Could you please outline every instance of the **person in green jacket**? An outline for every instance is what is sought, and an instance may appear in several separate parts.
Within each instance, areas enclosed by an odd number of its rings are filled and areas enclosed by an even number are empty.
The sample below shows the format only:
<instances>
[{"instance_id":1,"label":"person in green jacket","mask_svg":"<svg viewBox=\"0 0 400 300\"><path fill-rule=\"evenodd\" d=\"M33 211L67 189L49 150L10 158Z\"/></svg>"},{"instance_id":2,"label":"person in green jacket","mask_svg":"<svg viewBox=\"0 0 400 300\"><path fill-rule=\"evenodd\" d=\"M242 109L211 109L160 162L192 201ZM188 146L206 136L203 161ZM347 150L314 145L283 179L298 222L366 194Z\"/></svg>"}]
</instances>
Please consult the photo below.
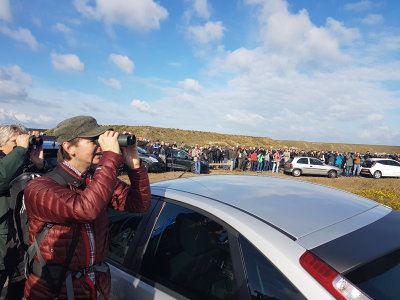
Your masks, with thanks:
<instances>
[{"instance_id":1,"label":"person in green jacket","mask_svg":"<svg viewBox=\"0 0 400 300\"><path fill-rule=\"evenodd\" d=\"M43 152L42 147L34 149L29 149L29 136L25 127L20 125L4 125L0 127L0 217L3 221L0 225L0 294L8 277L9 280L6 299L15 299L22 298L23 294L24 280L19 280L15 282L12 280L15 275L11 267L5 266L6 245L13 236L9 231L9 227L11 230L11 225L8 225L10 218L8 213L9 209L9 196L10 198L9 184L12 180L21 174L26 171L36 171L43 170L44 166Z\"/></svg>"}]
</instances>

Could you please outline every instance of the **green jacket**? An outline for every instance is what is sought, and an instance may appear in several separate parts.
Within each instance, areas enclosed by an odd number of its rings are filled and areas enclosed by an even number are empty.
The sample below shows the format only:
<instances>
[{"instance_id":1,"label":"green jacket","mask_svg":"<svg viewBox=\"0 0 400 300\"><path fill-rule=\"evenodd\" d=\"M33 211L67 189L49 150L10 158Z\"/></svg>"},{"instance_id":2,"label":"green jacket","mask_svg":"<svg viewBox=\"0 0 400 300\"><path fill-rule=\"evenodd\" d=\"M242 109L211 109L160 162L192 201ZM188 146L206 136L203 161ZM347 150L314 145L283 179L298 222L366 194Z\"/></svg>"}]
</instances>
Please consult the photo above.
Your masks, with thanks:
<instances>
[{"instance_id":1,"label":"green jacket","mask_svg":"<svg viewBox=\"0 0 400 300\"><path fill-rule=\"evenodd\" d=\"M0 161L0 217L7 213L9 209L9 199L10 195L9 190L9 184L12 180L23 172L24 168L28 161L27 155L28 151L27 149L19 146L17 146L7 155L3 157ZM0 225L0 270L4 270L4 265L5 245L7 241L7 237L8 231L7 220Z\"/></svg>"}]
</instances>

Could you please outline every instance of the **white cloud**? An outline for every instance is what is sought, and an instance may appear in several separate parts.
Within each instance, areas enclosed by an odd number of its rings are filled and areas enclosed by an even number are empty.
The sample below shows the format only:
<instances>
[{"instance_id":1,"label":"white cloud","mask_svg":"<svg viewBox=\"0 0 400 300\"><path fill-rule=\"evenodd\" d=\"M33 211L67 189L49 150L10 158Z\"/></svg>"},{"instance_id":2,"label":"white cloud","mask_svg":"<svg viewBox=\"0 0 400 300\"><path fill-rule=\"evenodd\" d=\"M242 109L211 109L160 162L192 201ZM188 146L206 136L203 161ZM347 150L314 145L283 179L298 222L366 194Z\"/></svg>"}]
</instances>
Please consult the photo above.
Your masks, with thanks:
<instances>
[{"instance_id":1,"label":"white cloud","mask_svg":"<svg viewBox=\"0 0 400 300\"><path fill-rule=\"evenodd\" d=\"M218 41L222 39L224 34L225 27L223 26L221 21L216 21L218 22L208 22L203 26L189 26L188 31L189 36L193 39L198 43L202 44L206 44L212 41Z\"/></svg>"},{"instance_id":2,"label":"white cloud","mask_svg":"<svg viewBox=\"0 0 400 300\"><path fill-rule=\"evenodd\" d=\"M342 52L340 48L341 44L348 44L360 37L358 29L349 29L344 27L341 23L328 17L326 27L318 27L312 24L307 11L303 9L295 14L289 12L287 2L282 0L272 0L270 1L258 1L263 5L258 19L261 27L260 34L260 38L263 43L263 48L266 52L285 58L289 65L302 66L312 70L316 67L335 67L338 65L348 64L351 60L350 56Z\"/></svg>"},{"instance_id":3,"label":"white cloud","mask_svg":"<svg viewBox=\"0 0 400 300\"><path fill-rule=\"evenodd\" d=\"M71 31L71 29L64 24L62 23L58 23L52 27L57 31L64 33L70 33Z\"/></svg>"},{"instance_id":4,"label":"white cloud","mask_svg":"<svg viewBox=\"0 0 400 300\"><path fill-rule=\"evenodd\" d=\"M344 5L345 10L358 12L367 10L371 9L373 5L371 1L367 0L363 0L358 2L350 3Z\"/></svg>"},{"instance_id":5,"label":"white cloud","mask_svg":"<svg viewBox=\"0 0 400 300\"><path fill-rule=\"evenodd\" d=\"M183 90L197 92L201 90L201 87L198 81L193 79L188 78L183 81L177 82L185 89Z\"/></svg>"},{"instance_id":6,"label":"white cloud","mask_svg":"<svg viewBox=\"0 0 400 300\"><path fill-rule=\"evenodd\" d=\"M126 56L115 54L110 54L109 58L115 65L123 71L128 74L132 74L134 70L135 65L134 64L129 58L130 57Z\"/></svg>"},{"instance_id":7,"label":"white cloud","mask_svg":"<svg viewBox=\"0 0 400 300\"><path fill-rule=\"evenodd\" d=\"M369 114L368 117L368 121L371 122L379 122L383 120L383 116L384 115L375 113L373 114Z\"/></svg>"},{"instance_id":8,"label":"white cloud","mask_svg":"<svg viewBox=\"0 0 400 300\"><path fill-rule=\"evenodd\" d=\"M244 125L256 126L265 119L264 118L264 117L258 114L253 113L243 110L232 110L232 112L227 114L225 116L228 121Z\"/></svg>"},{"instance_id":9,"label":"white cloud","mask_svg":"<svg viewBox=\"0 0 400 300\"><path fill-rule=\"evenodd\" d=\"M187 22L189 22L193 15L194 16L205 19L209 19L210 18L210 14L209 7L207 0L187 0L185 1L189 3L189 6L185 12L184 11L184 16Z\"/></svg>"},{"instance_id":10,"label":"white cloud","mask_svg":"<svg viewBox=\"0 0 400 300\"><path fill-rule=\"evenodd\" d=\"M328 18L326 23L329 34L338 41L342 43L342 44L349 45L353 43L356 40L360 39L361 37L359 30L356 28L348 28L344 27L342 23L331 18Z\"/></svg>"},{"instance_id":11,"label":"white cloud","mask_svg":"<svg viewBox=\"0 0 400 300\"><path fill-rule=\"evenodd\" d=\"M131 102L131 106L137 109L142 112L150 114L157 114L157 111L150 106L148 102L144 101L141 101L136 99Z\"/></svg>"},{"instance_id":12,"label":"white cloud","mask_svg":"<svg viewBox=\"0 0 400 300\"><path fill-rule=\"evenodd\" d=\"M21 28L21 27L16 30L13 30L5 26L1 26L0 28L0 32L10 37L15 40L25 43L31 48L35 51L38 47L38 43L35 38L32 34L29 29Z\"/></svg>"},{"instance_id":13,"label":"white cloud","mask_svg":"<svg viewBox=\"0 0 400 300\"><path fill-rule=\"evenodd\" d=\"M164 20L168 17L168 13L166 9L152 0L137 0L133 1L119 0L115 0L111 1L107 0L96 0L95 7L88 4L89 0L75 0L74 5L78 12L88 18L104 21L106 24L110 25L119 24L135 30L146 31L160 28L160 22Z\"/></svg>"},{"instance_id":14,"label":"white cloud","mask_svg":"<svg viewBox=\"0 0 400 300\"><path fill-rule=\"evenodd\" d=\"M13 66L0 68L0 102L5 102L3 101L11 102L19 100L24 100L27 96L26 88L30 87L32 83L32 80L30 75L23 72L19 66L15 65Z\"/></svg>"},{"instance_id":15,"label":"white cloud","mask_svg":"<svg viewBox=\"0 0 400 300\"><path fill-rule=\"evenodd\" d=\"M65 71L80 72L84 70L84 65L80 60L78 56L74 54L63 54L65 55L52 53L51 56L51 62L53 66L56 70Z\"/></svg>"},{"instance_id":16,"label":"white cloud","mask_svg":"<svg viewBox=\"0 0 400 300\"><path fill-rule=\"evenodd\" d=\"M384 19L382 15L378 14L369 14L369 15L365 17L365 18L361 20L362 23L368 25L374 25L383 23Z\"/></svg>"},{"instance_id":17,"label":"white cloud","mask_svg":"<svg viewBox=\"0 0 400 300\"><path fill-rule=\"evenodd\" d=\"M121 88L121 84L117 79L113 78L108 79L108 80L101 77L99 77L99 81L106 85L120 90Z\"/></svg>"},{"instance_id":18,"label":"white cloud","mask_svg":"<svg viewBox=\"0 0 400 300\"><path fill-rule=\"evenodd\" d=\"M9 0L0 0L0 20L3 20L7 22L11 22L12 21L12 17L10 9Z\"/></svg>"}]
</instances>

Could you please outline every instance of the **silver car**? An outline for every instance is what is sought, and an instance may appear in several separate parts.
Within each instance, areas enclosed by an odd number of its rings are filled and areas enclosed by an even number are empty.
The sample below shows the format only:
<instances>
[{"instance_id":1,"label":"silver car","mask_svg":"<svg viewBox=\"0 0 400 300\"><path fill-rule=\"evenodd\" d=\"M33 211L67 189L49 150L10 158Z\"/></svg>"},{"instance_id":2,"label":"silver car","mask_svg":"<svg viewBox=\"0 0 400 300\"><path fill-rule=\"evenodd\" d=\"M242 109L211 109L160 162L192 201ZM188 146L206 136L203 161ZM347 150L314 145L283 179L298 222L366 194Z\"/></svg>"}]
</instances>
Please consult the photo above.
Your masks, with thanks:
<instances>
[{"instance_id":1,"label":"silver car","mask_svg":"<svg viewBox=\"0 0 400 300\"><path fill-rule=\"evenodd\" d=\"M327 165L320 160L316 158L308 157L295 157L288 160L284 165L284 173L290 173L296 177L303 175L316 175L327 176L330 178L334 178L338 177L341 173L341 169L331 165Z\"/></svg>"},{"instance_id":2,"label":"silver car","mask_svg":"<svg viewBox=\"0 0 400 300\"><path fill-rule=\"evenodd\" d=\"M400 284L394 284L400 276L400 213L370 200L345 192L314 184L275 177L226 175L185 178L152 184L152 206L145 215L110 210L109 258L112 280L111 299L137 299L144 300L175 299L235 299L239 300L262 299L400 299Z\"/></svg>"}]
</instances>

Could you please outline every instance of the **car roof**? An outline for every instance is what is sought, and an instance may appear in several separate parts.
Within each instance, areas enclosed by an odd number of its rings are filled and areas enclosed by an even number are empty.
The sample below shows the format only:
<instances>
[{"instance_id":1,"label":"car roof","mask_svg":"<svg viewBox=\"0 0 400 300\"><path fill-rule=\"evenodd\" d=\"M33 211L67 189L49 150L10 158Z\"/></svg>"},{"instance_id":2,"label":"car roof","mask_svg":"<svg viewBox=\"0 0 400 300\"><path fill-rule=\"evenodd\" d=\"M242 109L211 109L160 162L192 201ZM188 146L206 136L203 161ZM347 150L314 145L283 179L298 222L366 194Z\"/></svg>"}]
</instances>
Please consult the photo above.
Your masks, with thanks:
<instances>
[{"instance_id":1,"label":"car roof","mask_svg":"<svg viewBox=\"0 0 400 300\"><path fill-rule=\"evenodd\" d=\"M376 220L374 214L368 217L368 212L381 207L381 217L392 210L385 207L374 201L346 192L324 186L291 179L262 176L228 175L215 175L184 178L152 184L152 193L161 196L166 195L165 190L174 190L196 195L203 196L205 201L215 201L226 204L254 217L268 224L282 232L294 240L304 239L304 244L316 244L307 237L318 232L323 235L329 234L326 228L331 227L339 227L352 218L360 220L360 214L366 216L356 227L362 226ZM322 236L317 239L321 241L327 238ZM341 227L341 232L347 231Z\"/></svg>"}]
</instances>

